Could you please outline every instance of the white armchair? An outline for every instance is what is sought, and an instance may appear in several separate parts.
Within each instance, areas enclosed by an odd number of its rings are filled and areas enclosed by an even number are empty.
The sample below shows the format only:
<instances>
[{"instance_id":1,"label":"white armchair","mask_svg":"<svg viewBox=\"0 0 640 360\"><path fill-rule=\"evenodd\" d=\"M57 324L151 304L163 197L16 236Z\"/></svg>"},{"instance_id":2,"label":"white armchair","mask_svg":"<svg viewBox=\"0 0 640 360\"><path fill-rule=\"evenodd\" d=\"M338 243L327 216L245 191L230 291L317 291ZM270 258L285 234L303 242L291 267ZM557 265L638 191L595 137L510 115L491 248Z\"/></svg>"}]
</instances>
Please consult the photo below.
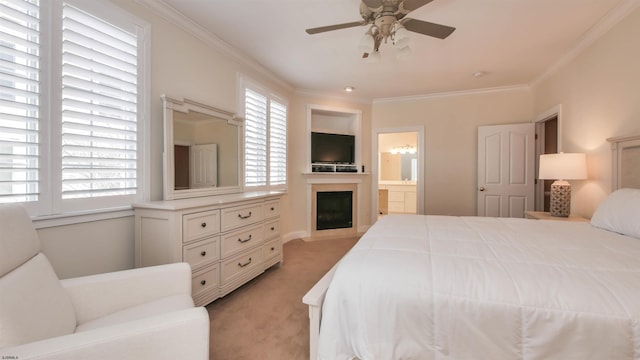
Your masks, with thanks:
<instances>
[{"instance_id":1,"label":"white armchair","mask_svg":"<svg viewBox=\"0 0 640 360\"><path fill-rule=\"evenodd\" d=\"M1 205L0 210L0 359L208 359L209 345L209 317L205 308L195 308L191 295L191 271L188 264L182 263L143 268L63 280L59 280L45 255L40 252L40 241L29 217L24 209L17 205Z\"/></svg>"}]
</instances>

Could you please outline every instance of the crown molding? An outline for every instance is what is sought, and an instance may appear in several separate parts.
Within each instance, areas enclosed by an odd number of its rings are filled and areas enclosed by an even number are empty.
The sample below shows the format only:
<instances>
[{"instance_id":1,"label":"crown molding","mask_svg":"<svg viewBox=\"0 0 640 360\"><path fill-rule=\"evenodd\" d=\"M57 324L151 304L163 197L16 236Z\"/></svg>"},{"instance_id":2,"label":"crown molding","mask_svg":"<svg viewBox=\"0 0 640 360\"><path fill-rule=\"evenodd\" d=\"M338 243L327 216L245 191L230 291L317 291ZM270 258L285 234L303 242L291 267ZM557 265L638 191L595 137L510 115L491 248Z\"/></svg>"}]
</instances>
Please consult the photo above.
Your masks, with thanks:
<instances>
[{"instance_id":1,"label":"crown molding","mask_svg":"<svg viewBox=\"0 0 640 360\"><path fill-rule=\"evenodd\" d=\"M343 101L352 103L356 103L370 105L372 104L372 100L370 98L358 97L351 96L352 94L348 96L342 96L328 93L317 90L307 89L303 89L297 88L294 92L296 95L321 97L324 99L329 99Z\"/></svg>"},{"instance_id":2,"label":"crown molding","mask_svg":"<svg viewBox=\"0 0 640 360\"><path fill-rule=\"evenodd\" d=\"M251 58L190 19L168 4L163 0L135 0L135 2L152 10L157 15L192 35L206 44L232 58L239 61L268 78L275 83L289 91L293 91L294 87Z\"/></svg>"},{"instance_id":3,"label":"crown molding","mask_svg":"<svg viewBox=\"0 0 640 360\"><path fill-rule=\"evenodd\" d=\"M373 100L374 104L394 102L414 101L441 98L461 96L476 95L488 94L492 93L501 92L526 91L530 91L531 87L525 83L521 85L506 86L500 87L486 88L466 90L446 92L399 97L385 98L378 98Z\"/></svg>"},{"instance_id":4,"label":"crown molding","mask_svg":"<svg viewBox=\"0 0 640 360\"><path fill-rule=\"evenodd\" d=\"M535 87L548 78L574 59L586 49L592 45L609 31L640 6L640 0L624 0L601 19L586 33L574 47L557 62L541 75L530 83L530 87Z\"/></svg>"}]
</instances>

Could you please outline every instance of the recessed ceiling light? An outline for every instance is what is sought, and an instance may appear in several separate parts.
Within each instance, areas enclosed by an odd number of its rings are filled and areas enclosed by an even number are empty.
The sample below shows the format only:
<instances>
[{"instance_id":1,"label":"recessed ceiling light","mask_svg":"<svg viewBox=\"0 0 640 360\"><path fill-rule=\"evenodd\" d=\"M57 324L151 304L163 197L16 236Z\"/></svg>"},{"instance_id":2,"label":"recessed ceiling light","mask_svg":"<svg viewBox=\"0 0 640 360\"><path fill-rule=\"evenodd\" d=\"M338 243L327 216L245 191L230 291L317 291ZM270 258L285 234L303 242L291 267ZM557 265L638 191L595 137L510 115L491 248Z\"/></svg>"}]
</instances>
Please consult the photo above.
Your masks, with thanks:
<instances>
[{"instance_id":1,"label":"recessed ceiling light","mask_svg":"<svg viewBox=\"0 0 640 360\"><path fill-rule=\"evenodd\" d=\"M343 89L347 92L351 92L355 90L355 88L351 86L348 86Z\"/></svg>"},{"instance_id":2,"label":"recessed ceiling light","mask_svg":"<svg viewBox=\"0 0 640 360\"><path fill-rule=\"evenodd\" d=\"M482 77L488 74L488 72L484 71L476 71L478 72L474 72L472 75L477 78Z\"/></svg>"}]
</instances>

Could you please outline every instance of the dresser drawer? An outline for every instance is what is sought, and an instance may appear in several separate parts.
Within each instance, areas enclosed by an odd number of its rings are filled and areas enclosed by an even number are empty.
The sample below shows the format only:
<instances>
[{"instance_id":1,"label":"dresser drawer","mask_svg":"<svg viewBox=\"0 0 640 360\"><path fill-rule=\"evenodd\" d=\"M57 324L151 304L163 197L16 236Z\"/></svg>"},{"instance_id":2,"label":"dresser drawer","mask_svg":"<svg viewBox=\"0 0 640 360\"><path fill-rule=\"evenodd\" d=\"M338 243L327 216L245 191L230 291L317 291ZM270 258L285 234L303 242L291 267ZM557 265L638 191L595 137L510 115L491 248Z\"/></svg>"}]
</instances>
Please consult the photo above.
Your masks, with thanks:
<instances>
[{"instance_id":1,"label":"dresser drawer","mask_svg":"<svg viewBox=\"0 0 640 360\"><path fill-rule=\"evenodd\" d=\"M245 273L249 273L255 268L262 265L262 256L263 248L260 246L250 251L250 252L238 255L227 260L223 260L221 267L221 284L223 285L239 277L242 277Z\"/></svg>"},{"instance_id":2,"label":"dresser drawer","mask_svg":"<svg viewBox=\"0 0 640 360\"><path fill-rule=\"evenodd\" d=\"M183 247L183 261L188 262L191 266L193 270L208 263L219 259L219 235L214 237L205 239L192 244L187 245Z\"/></svg>"},{"instance_id":3,"label":"dresser drawer","mask_svg":"<svg viewBox=\"0 0 640 360\"><path fill-rule=\"evenodd\" d=\"M275 220L264 224L263 227L263 232L265 241L279 237L280 233L279 220Z\"/></svg>"},{"instance_id":4,"label":"dresser drawer","mask_svg":"<svg viewBox=\"0 0 640 360\"><path fill-rule=\"evenodd\" d=\"M229 256L255 246L263 242L263 230L261 225L254 226L230 233L222 236L221 245L221 256L223 259Z\"/></svg>"},{"instance_id":5,"label":"dresser drawer","mask_svg":"<svg viewBox=\"0 0 640 360\"><path fill-rule=\"evenodd\" d=\"M282 252L282 246L279 240L276 240L265 243L263 246L263 258L265 261L281 254Z\"/></svg>"},{"instance_id":6,"label":"dresser drawer","mask_svg":"<svg viewBox=\"0 0 640 360\"><path fill-rule=\"evenodd\" d=\"M194 272L192 276L192 296L196 296L204 292L212 290L217 290L218 286L220 282L219 271L219 267L217 263L211 266L206 267L201 270Z\"/></svg>"},{"instance_id":7,"label":"dresser drawer","mask_svg":"<svg viewBox=\"0 0 640 360\"><path fill-rule=\"evenodd\" d=\"M257 204L252 204L222 209L222 232L261 221L263 218L263 203L255 203Z\"/></svg>"},{"instance_id":8,"label":"dresser drawer","mask_svg":"<svg viewBox=\"0 0 640 360\"><path fill-rule=\"evenodd\" d=\"M182 219L183 225L183 242L189 242L201 238L207 237L216 234L220 232L220 214L219 210L213 210L211 211L207 211L183 215Z\"/></svg>"},{"instance_id":9,"label":"dresser drawer","mask_svg":"<svg viewBox=\"0 0 640 360\"><path fill-rule=\"evenodd\" d=\"M268 201L263 204L264 214L264 218L266 219L278 216L280 215L280 201L278 200L274 200L272 201Z\"/></svg>"}]
</instances>

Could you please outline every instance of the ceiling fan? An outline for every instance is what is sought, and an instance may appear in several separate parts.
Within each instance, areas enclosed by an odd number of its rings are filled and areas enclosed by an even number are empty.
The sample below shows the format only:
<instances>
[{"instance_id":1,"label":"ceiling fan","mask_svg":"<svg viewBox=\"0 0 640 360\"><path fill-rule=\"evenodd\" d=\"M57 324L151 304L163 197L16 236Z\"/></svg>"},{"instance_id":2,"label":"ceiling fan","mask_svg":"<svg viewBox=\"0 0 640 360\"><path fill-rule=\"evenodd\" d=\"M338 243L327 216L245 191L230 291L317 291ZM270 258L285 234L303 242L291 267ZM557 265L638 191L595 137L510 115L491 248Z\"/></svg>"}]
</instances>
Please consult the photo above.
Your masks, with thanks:
<instances>
[{"instance_id":1,"label":"ceiling fan","mask_svg":"<svg viewBox=\"0 0 640 360\"><path fill-rule=\"evenodd\" d=\"M380 45L390 39L399 50L408 49L409 38L406 31L410 31L442 39L448 37L456 28L405 17L409 13L429 3L434 0L362 0L360 6L360 14L363 20L359 21L306 29L307 34L314 34L358 26L371 25L369 29L361 41L360 46L363 51L363 59L377 53Z\"/></svg>"}]
</instances>

